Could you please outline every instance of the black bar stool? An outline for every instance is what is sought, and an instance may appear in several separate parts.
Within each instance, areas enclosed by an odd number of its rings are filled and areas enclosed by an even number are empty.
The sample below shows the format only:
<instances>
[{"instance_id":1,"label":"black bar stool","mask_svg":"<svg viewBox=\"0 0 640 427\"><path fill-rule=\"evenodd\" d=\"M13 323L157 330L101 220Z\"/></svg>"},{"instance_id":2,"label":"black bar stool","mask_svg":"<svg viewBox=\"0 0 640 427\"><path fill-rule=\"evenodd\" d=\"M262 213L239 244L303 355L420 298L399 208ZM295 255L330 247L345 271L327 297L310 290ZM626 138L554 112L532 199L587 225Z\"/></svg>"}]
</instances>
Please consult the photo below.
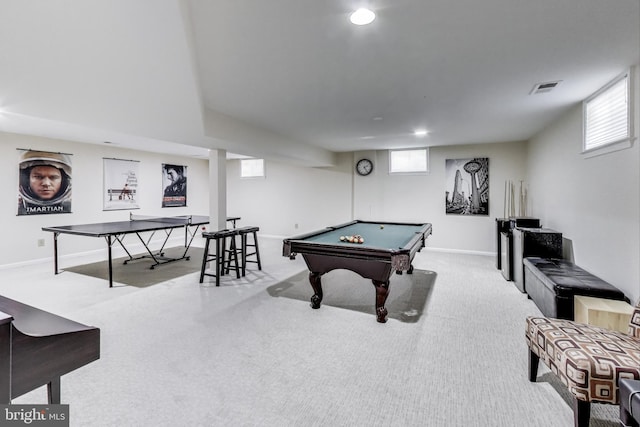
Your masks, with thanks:
<instances>
[{"instance_id":1,"label":"black bar stool","mask_svg":"<svg viewBox=\"0 0 640 427\"><path fill-rule=\"evenodd\" d=\"M220 276L224 274L225 263L226 243L227 239L231 239L233 243L233 247L235 247L235 237L237 234L236 230L222 230L214 232L203 232L202 235L206 240L199 283L203 283L204 276L216 277L216 286L219 286L220 280ZM215 273L207 273L206 271L207 263L212 261L215 261ZM210 255L209 250L211 240L215 241L215 250ZM237 253L235 256L236 267L237 269Z\"/></svg>"},{"instance_id":2,"label":"black bar stool","mask_svg":"<svg viewBox=\"0 0 640 427\"><path fill-rule=\"evenodd\" d=\"M227 230L231 233L228 237L223 244L223 260L222 258L223 266L222 275L229 274L231 270L236 271L236 276L239 280L241 271L240 264L240 260L241 254L239 255L241 249L237 245L236 238L239 234L237 229L233 229L231 230ZM226 244L228 240L228 248Z\"/></svg>"},{"instance_id":3,"label":"black bar stool","mask_svg":"<svg viewBox=\"0 0 640 427\"><path fill-rule=\"evenodd\" d=\"M253 263L257 263L259 271L261 269L261 263L257 235L256 233L259 231L259 227L253 226L247 226L237 229L237 231L241 238L241 242L242 276L245 276L246 272L246 264L250 262ZM248 236L252 234L252 243L248 242ZM249 253L247 248L254 248L253 252ZM247 259L250 257L256 257L252 260Z\"/></svg>"}]
</instances>

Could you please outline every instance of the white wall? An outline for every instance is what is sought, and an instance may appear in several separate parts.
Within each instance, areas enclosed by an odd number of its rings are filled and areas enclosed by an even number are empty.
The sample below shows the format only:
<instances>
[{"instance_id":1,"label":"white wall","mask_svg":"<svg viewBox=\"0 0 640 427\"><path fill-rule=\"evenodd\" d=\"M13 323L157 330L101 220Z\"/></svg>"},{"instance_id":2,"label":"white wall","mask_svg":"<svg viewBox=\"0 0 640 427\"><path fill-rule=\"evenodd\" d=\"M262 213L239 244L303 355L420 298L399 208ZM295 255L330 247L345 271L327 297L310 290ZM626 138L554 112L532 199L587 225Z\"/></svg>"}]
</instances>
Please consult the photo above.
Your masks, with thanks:
<instances>
[{"instance_id":1,"label":"white wall","mask_svg":"<svg viewBox=\"0 0 640 427\"><path fill-rule=\"evenodd\" d=\"M42 226L52 226L109 221L128 220L129 212L146 215L176 215L193 214L208 215L209 203L208 176L208 161L118 148L114 146L79 143L0 132L0 167L4 172L5 179L0 182L0 193L5 195L0 210L3 226L4 241L0 248L0 265L8 265L43 259L52 259L53 253L52 243L53 239L52 233L41 231ZM18 174L19 148L68 153L72 155L72 213L24 216L17 216ZM102 193L103 189L103 157L116 158L140 161L139 182L141 189L139 196L140 209L132 210L103 211ZM161 163L172 163L186 165L188 182L187 207L161 208L162 186ZM106 252L105 239L64 235L59 238L60 255L97 250ZM39 239L45 239L45 246L40 248L37 244ZM126 240L135 242L136 236L128 236Z\"/></svg>"},{"instance_id":2,"label":"white wall","mask_svg":"<svg viewBox=\"0 0 640 427\"><path fill-rule=\"evenodd\" d=\"M428 238L428 247L457 251L491 253L496 252L496 225L495 218L503 217L505 180L519 181L525 179L526 151L526 143L522 142L511 143L481 144L430 148L429 173L425 175L388 175L388 151L366 152L356 153L356 160L373 155L375 163L374 172L366 177L355 176L355 207L356 217L360 219L376 219L393 221L428 222L433 224L433 235ZM490 214L485 216L446 215L445 210L445 192L449 183L445 181L445 159L463 159L475 157L489 157L490 198L489 203Z\"/></svg>"},{"instance_id":3,"label":"white wall","mask_svg":"<svg viewBox=\"0 0 640 427\"><path fill-rule=\"evenodd\" d=\"M348 221L351 217L352 189L352 153L336 155L336 167L318 168L303 167L272 161L265 161L266 178L240 178L240 160L228 160L227 165L227 212L229 216L238 216L242 218L238 225L259 226L264 234L283 236L289 236Z\"/></svg>"},{"instance_id":4,"label":"white wall","mask_svg":"<svg viewBox=\"0 0 640 427\"><path fill-rule=\"evenodd\" d=\"M227 161L228 214L242 216L241 225L257 225L265 235L289 236L354 219L370 219L432 222L434 234L428 240L428 247L447 250L493 254L495 250L495 218L503 217L505 180L527 182L531 209L527 214L541 218L544 226L561 231L571 244L575 261L583 267L619 287L634 301L640 295L640 154L637 144L628 150L588 159L580 156L581 119L579 105L527 144L523 142L441 147L430 148L430 173L425 175L391 176L387 173L388 155L385 150L337 154L336 167L312 168L267 161L265 179L240 179L239 160ZM152 215L209 214L209 161L122 149L114 146L87 144L0 132L0 166L5 172L5 179L0 185L5 201L0 207L5 229L5 243L0 248L0 265L52 259L52 235L40 230L44 226L121 220L128 218L129 211L103 211L101 197L103 181L102 157L113 157L140 161L141 209L133 212ZM73 154L73 214L16 216L19 152L17 148L67 152ZM490 172L490 215L482 217L445 215L445 159L488 157ZM162 187L160 166L163 162L188 165L188 208L162 208L160 204ZM61 236L60 254L106 251L104 239ZM355 162L365 156L373 159L376 166L372 175L363 178L354 173ZM37 247L37 239L45 239L45 247Z\"/></svg>"},{"instance_id":5,"label":"white wall","mask_svg":"<svg viewBox=\"0 0 640 427\"><path fill-rule=\"evenodd\" d=\"M228 214L242 216L242 225L259 225L263 233L281 236L289 236L348 221L352 219L429 222L433 224L433 235L428 240L429 247L492 254L495 250L495 217L503 217L504 180L520 181L525 178L526 142L503 144L488 144L448 147L435 147L430 149L430 173L426 175L390 176L387 171L388 155L386 150L339 154L336 168L309 168L292 166L270 161L266 162L266 179L239 179L239 161L229 161L228 166ZM445 159L469 157L489 157L490 177L490 215L481 217L445 215ZM365 178L355 174L355 162L364 157L371 158L375 162L374 172Z\"/></svg>"},{"instance_id":6,"label":"white wall","mask_svg":"<svg viewBox=\"0 0 640 427\"><path fill-rule=\"evenodd\" d=\"M530 182L530 198L534 216L541 218L545 226L564 233L566 256L573 259L576 264L618 287L635 303L640 293L640 154L637 141L628 149L591 158L585 158L580 154L582 145L582 118L581 105L577 105L535 138L530 141L527 159L528 174ZM636 108L635 129L640 131L640 108ZM640 96L635 92L635 105L640 107Z\"/></svg>"}]
</instances>

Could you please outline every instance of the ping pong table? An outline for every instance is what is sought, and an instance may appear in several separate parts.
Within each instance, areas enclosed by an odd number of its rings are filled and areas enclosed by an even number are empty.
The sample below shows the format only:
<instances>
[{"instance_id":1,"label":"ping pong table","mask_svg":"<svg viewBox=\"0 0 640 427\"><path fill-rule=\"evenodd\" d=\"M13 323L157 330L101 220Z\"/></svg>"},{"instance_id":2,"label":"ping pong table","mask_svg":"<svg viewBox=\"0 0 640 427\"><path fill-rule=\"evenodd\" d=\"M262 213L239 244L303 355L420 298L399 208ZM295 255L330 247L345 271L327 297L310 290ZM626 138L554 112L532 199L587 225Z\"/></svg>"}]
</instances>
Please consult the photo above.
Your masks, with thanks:
<instances>
[{"instance_id":1,"label":"ping pong table","mask_svg":"<svg viewBox=\"0 0 640 427\"><path fill-rule=\"evenodd\" d=\"M59 274L58 263L58 235L63 234L94 237L104 237L107 243L108 253L108 267L109 287L113 287L112 250L113 246L117 241L129 257L124 263L143 258L152 258L153 264L149 267L153 269L159 265L190 258L187 253L199 227L209 223L209 216L184 216L162 217L137 216L130 213L129 221L123 221L48 227L42 227L43 231L53 232L54 240L54 273ZM185 238L184 251L180 257L164 257L164 248L173 231L180 228L184 228ZM143 245L147 253L143 255L134 257L125 246L124 239L127 234L135 234ZM159 231L164 231L165 237L160 249L154 251L149 246L154 235ZM141 233L151 232L145 241Z\"/></svg>"}]
</instances>

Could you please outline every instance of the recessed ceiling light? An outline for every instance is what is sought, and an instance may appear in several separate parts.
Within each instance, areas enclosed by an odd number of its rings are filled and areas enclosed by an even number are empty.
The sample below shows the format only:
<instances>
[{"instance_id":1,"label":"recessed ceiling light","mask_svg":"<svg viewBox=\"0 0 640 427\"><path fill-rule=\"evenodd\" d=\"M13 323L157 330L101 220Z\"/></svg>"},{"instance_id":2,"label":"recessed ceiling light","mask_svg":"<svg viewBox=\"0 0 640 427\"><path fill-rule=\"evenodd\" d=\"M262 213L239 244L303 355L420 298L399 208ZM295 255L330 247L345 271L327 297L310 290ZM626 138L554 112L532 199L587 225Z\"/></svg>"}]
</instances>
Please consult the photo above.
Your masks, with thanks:
<instances>
[{"instance_id":1,"label":"recessed ceiling light","mask_svg":"<svg viewBox=\"0 0 640 427\"><path fill-rule=\"evenodd\" d=\"M360 8L351 14L350 19L351 22L356 25L365 25L369 24L374 21L375 17L375 13L368 9L364 8Z\"/></svg>"},{"instance_id":2,"label":"recessed ceiling light","mask_svg":"<svg viewBox=\"0 0 640 427\"><path fill-rule=\"evenodd\" d=\"M419 137L426 136L428 133L428 131L424 129L419 129L414 131L414 135Z\"/></svg>"}]
</instances>

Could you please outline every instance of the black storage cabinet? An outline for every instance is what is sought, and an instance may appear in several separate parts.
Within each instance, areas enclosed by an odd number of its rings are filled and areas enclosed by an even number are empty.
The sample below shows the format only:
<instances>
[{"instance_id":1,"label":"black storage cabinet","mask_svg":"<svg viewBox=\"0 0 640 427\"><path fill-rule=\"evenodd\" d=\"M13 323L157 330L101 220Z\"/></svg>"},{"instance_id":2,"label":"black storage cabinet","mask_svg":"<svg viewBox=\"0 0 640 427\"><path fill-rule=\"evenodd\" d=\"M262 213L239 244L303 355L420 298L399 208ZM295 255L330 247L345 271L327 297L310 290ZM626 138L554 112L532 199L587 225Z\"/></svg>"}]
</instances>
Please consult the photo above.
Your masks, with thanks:
<instances>
[{"instance_id":1,"label":"black storage cabinet","mask_svg":"<svg viewBox=\"0 0 640 427\"><path fill-rule=\"evenodd\" d=\"M507 222L503 219L497 220L497 226L499 234L499 242L498 254L500 267L503 276L507 281L512 281L514 273L513 268L514 261L513 254L513 243L512 241L513 235L512 231L517 227L530 228L540 228L540 221L538 218L524 217L510 217ZM499 229L502 225L502 230Z\"/></svg>"},{"instance_id":2,"label":"black storage cabinet","mask_svg":"<svg viewBox=\"0 0 640 427\"><path fill-rule=\"evenodd\" d=\"M510 222L508 218L496 218L496 268L501 271L502 265L502 233L507 232L510 228Z\"/></svg>"}]
</instances>

